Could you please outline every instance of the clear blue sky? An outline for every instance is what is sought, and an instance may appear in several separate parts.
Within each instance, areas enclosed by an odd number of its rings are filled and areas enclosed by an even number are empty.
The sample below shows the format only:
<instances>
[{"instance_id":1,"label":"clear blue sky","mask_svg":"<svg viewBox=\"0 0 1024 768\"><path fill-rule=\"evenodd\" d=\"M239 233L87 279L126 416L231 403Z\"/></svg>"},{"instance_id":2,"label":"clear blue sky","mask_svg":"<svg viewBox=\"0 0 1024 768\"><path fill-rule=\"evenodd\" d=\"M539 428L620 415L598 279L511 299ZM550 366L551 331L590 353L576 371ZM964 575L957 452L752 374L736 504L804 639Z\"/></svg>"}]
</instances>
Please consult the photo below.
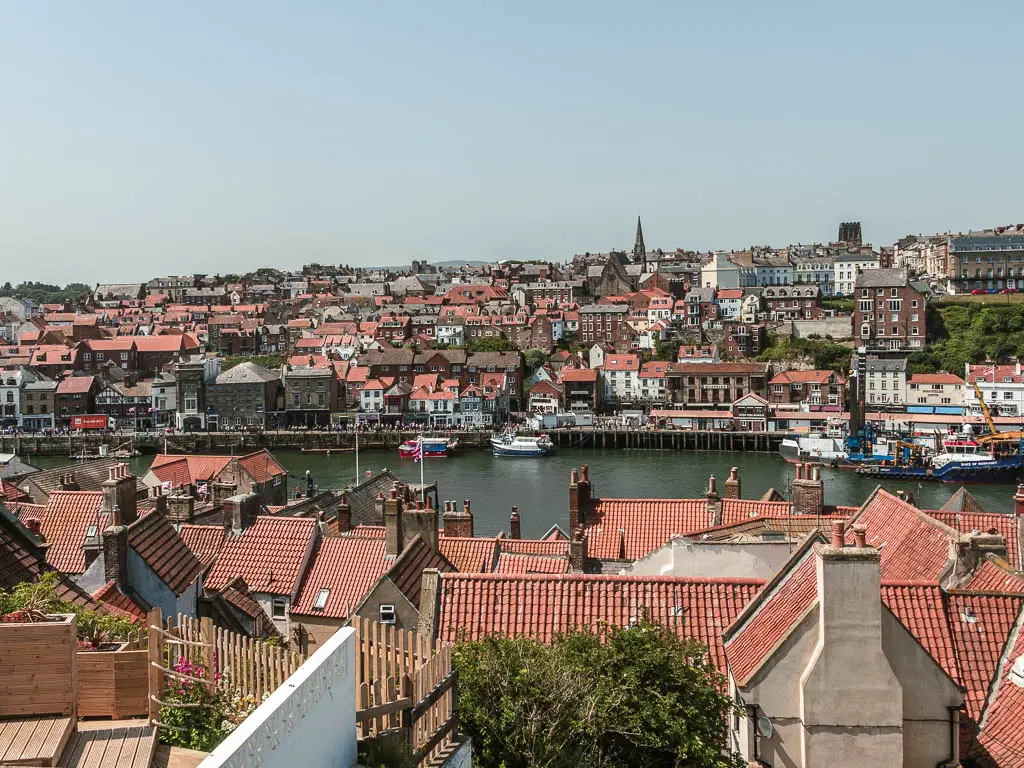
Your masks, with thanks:
<instances>
[{"instance_id":1,"label":"clear blue sky","mask_svg":"<svg viewBox=\"0 0 1024 768\"><path fill-rule=\"evenodd\" d=\"M829 240L842 219L862 220L866 237L878 246L909 232L956 230L1022 221L1024 5L1018 1L824 2L447 2L106 2L11 1L0 3L0 280L111 281L170 273L243 271L260 265L407 263L411 259L566 258L577 252L631 246L636 216L642 214L648 247L710 248Z\"/></svg>"}]
</instances>

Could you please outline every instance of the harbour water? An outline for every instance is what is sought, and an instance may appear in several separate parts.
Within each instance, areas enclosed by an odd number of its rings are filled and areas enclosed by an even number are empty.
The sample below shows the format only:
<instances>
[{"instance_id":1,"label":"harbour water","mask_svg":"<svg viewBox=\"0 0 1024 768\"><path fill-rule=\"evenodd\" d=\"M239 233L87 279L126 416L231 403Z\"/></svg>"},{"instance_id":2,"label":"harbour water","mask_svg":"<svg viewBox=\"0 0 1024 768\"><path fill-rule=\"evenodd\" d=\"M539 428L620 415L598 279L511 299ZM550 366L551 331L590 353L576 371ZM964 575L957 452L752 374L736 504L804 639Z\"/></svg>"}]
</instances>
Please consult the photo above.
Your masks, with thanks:
<instances>
[{"instance_id":1,"label":"harbour water","mask_svg":"<svg viewBox=\"0 0 1024 768\"><path fill-rule=\"evenodd\" d=\"M686 451L631 451L584 448L563 450L544 458L501 458L485 452L469 452L458 457L427 459L424 466L425 481L438 483L440 499L471 499L477 535L506 530L512 505L519 507L524 537L540 536L556 523L567 528L568 484L571 469L588 463L596 495L603 497L693 498L704 495L711 473L723 481L732 465L740 468L743 498L758 498L771 487L787 495L795 469L776 455L759 453ZM324 454L278 451L275 455L293 477L289 479L289 489L302 484L305 471L310 470L317 487L338 489L356 477L355 457L350 454ZM826 504L860 505L875 486L877 482L859 477L852 471L827 469L823 469ZM374 451L360 453L360 475L369 469L375 473L387 468L410 482L419 482L420 466L391 452ZM920 508L939 508L959 486L935 483L887 482L885 488L913 491ZM1012 512L1015 485L973 485L968 488L989 512ZM130 461L136 474L143 475L153 458L144 455ZM37 457L33 463L44 468L68 464L67 459Z\"/></svg>"}]
</instances>

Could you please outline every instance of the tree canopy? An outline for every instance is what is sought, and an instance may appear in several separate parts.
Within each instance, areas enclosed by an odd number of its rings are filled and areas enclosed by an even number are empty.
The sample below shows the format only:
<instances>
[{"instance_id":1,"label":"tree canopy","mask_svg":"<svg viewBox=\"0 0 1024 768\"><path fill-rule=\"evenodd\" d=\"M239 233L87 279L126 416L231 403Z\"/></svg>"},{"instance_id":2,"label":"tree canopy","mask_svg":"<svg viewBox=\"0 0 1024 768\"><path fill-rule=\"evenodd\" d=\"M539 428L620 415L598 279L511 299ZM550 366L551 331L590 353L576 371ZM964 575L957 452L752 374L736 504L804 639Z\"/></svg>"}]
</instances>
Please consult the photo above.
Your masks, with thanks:
<instances>
[{"instance_id":1,"label":"tree canopy","mask_svg":"<svg viewBox=\"0 0 1024 768\"><path fill-rule=\"evenodd\" d=\"M469 352L494 352L517 351L517 347L513 343L506 339L501 337L483 337L469 343L468 348Z\"/></svg>"},{"instance_id":2,"label":"tree canopy","mask_svg":"<svg viewBox=\"0 0 1024 768\"><path fill-rule=\"evenodd\" d=\"M574 631L547 645L524 638L490 638L458 645L454 655L459 674L460 727L473 738L475 764L487 768L573 768L584 765L605 768L735 768L743 763L727 752L729 715L732 705L725 693L725 680L707 660L705 647L693 641L684 641L665 628L643 620L633 627L608 629L603 638L588 631Z\"/></svg>"},{"instance_id":3,"label":"tree canopy","mask_svg":"<svg viewBox=\"0 0 1024 768\"><path fill-rule=\"evenodd\" d=\"M999 361L1024 357L1024 304L1015 303L1001 306L985 306L954 304L928 307L928 333L931 343L929 347L908 357L909 370L913 373L929 373L943 370L963 376L966 363L979 363L988 359Z\"/></svg>"},{"instance_id":4,"label":"tree canopy","mask_svg":"<svg viewBox=\"0 0 1024 768\"><path fill-rule=\"evenodd\" d=\"M8 281L0 289L0 296L8 297L12 296L32 300L39 304L60 303L88 297L92 291L89 285L78 283L71 283L62 288L60 286L31 281L27 281L14 286Z\"/></svg>"}]
</instances>

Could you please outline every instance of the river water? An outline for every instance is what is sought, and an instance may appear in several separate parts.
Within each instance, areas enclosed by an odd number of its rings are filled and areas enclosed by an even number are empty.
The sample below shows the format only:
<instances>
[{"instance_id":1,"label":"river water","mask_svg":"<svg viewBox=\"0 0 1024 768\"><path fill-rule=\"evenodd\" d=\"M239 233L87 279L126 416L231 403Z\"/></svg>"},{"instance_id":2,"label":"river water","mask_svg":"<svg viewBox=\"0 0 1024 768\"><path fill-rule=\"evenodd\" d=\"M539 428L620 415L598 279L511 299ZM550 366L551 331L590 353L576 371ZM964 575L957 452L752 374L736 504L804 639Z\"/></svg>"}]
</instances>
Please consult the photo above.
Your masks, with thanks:
<instances>
[{"instance_id":1,"label":"river water","mask_svg":"<svg viewBox=\"0 0 1024 768\"><path fill-rule=\"evenodd\" d=\"M731 466L739 466L743 498L758 498L772 486L787 496L795 469L775 454L689 451L629 451L594 448L574 448L543 458L507 458L475 450L453 458L427 459L423 466L425 481L438 483L440 499L471 499L477 535L493 534L506 529L512 504L519 508L524 537L540 536L556 523L567 529L569 475L572 468L588 463L595 494L601 497L638 498L692 498L705 495L709 474L719 478L719 492ZM274 455L293 476L288 488L303 483L301 479L308 468L319 487L338 488L355 479L355 457L350 454L305 454L295 451L278 451ZM823 469L826 504L860 505L875 486L876 481L860 478L853 471ZM387 451L360 452L360 474L371 468L375 473L386 468L410 482L419 482L421 466ZM913 490L920 508L937 508L953 494L958 486L938 483L886 482L888 490ZM1015 485L976 485L969 488L988 512L1012 512ZM68 464L68 459L30 457L28 461L43 468ZM144 473L153 459L149 455L130 461L137 476Z\"/></svg>"}]
</instances>

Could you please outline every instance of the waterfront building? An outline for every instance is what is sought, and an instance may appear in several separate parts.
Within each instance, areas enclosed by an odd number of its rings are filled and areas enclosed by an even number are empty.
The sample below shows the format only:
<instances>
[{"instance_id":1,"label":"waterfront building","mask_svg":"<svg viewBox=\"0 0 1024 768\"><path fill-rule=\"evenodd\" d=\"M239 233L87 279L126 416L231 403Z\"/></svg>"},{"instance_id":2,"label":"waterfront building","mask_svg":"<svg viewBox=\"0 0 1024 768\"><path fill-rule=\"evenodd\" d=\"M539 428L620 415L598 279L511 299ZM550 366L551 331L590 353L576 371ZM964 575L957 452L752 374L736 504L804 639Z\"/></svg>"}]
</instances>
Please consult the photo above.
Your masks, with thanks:
<instances>
[{"instance_id":1,"label":"waterfront building","mask_svg":"<svg viewBox=\"0 0 1024 768\"><path fill-rule=\"evenodd\" d=\"M828 370L790 370L778 373L770 381L769 401L773 404L795 404L810 410L825 410L839 412L845 408L847 395L845 379L834 371Z\"/></svg>"},{"instance_id":2,"label":"waterfront building","mask_svg":"<svg viewBox=\"0 0 1024 768\"><path fill-rule=\"evenodd\" d=\"M270 414L275 414L282 409L278 401L281 388L281 372L269 370L250 361L245 361L218 375L214 383L208 386L207 395L211 428L222 429L253 427L261 429L272 426Z\"/></svg>"},{"instance_id":3,"label":"waterfront building","mask_svg":"<svg viewBox=\"0 0 1024 768\"><path fill-rule=\"evenodd\" d=\"M1024 414L1024 377L1020 360L1006 366L988 363L976 364L967 363L965 373L967 386L963 387L963 400L967 416L982 417L982 409L974 390L974 384L979 388L992 416L998 416L1016 418ZM986 429L978 423L978 429Z\"/></svg>"},{"instance_id":4,"label":"waterfront building","mask_svg":"<svg viewBox=\"0 0 1024 768\"><path fill-rule=\"evenodd\" d=\"M867 405L877 409L902 408L907 401L907 358L877 358L873 357L866 360L864 390L865 394L864 401ZM856 360L852 366L856 371Z\"/></svg>"},{"instance_id":5,"label":"waterfront building","mask_svg":"<svg viewBox=\"0 0 1024 768\"><path fill-rule=\"evenodd\" d=\"M907 411L911 413L918 412L946 413L955 414L963 413L966 387L963 379L953 373L936 373L932 374L913 374L907 380L906 405Z\"/></svg>"},{"instance_id":6,"label":"waterfront building","mask_svg":"<svg viewBox=\"0 0 1024 768\"><path fill-rule=\"evenodd\" d=\"M741 363L724 362L720 363L677 363L669 373L668 389L673 393L673 402L680 403L687 408L704 408L727 405L751 392L764 398L768 392L768 381L771 376L771 368L769 363Z\"/></svg>"}]
</instances>

